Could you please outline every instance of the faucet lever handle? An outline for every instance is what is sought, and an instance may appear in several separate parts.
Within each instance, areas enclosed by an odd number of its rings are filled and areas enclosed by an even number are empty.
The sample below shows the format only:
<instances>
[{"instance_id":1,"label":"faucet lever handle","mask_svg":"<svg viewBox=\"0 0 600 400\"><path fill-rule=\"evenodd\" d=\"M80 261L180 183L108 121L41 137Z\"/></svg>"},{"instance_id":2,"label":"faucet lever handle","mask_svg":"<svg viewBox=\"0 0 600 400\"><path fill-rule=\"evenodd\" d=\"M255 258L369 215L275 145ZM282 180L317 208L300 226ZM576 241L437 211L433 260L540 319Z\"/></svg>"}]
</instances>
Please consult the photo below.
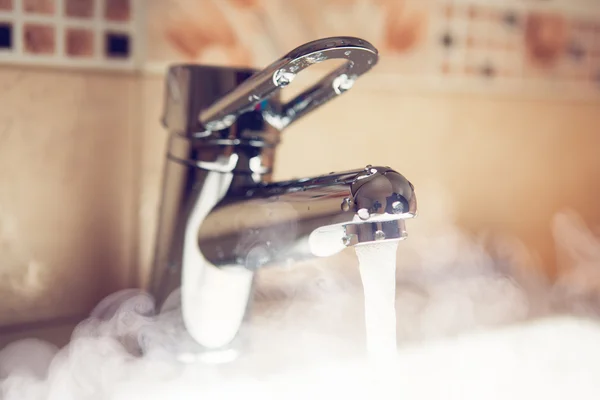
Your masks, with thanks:
<instances>
[{"instance_id":1,"label":"faucet lever handle","mask_svg":"<svg viewBox=\"0 0 600 400\"><path fill-rule=\"evenodd\" d=\"M372 68L378 62L378 53L376 48L364 40L352 37L333 37L310 42L296 48L261 71L255 74L207 108L200 112L199 121L208 130L220 130L231 126L242 113L256 109L265 100L282 88L288 85L298 73L312 65L330 59L347 59L344 64L284 105L278 113L269 110L264 113L266 118L272 125L281 130L302 116L349 89L357 78Z\"/></svg>"}]
</instances>

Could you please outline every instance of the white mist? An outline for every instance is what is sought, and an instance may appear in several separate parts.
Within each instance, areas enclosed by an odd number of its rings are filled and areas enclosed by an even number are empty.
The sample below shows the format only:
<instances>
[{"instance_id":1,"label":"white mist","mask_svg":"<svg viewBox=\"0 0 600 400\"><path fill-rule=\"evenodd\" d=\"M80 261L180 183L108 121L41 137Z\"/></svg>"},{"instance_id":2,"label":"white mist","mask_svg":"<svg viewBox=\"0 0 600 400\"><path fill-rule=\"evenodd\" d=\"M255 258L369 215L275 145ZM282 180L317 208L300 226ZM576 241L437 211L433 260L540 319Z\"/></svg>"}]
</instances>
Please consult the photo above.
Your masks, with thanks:
<instances>
[{"instance_id":1,"label":"white mist","mask_svg":"<svg viewBox=\"0 0 600 400\"><path fill-rule=\"evenodd\" d=\"M168 351L177 329L168 313L154 314L151 298L141 293L125 292L111 296L99 305L97 313L113 316L107 319L92 318L78 327L69 346L59 350L45 342L34 340L16 342L0 351L0 400L262 399L431 399L600 399L600 324L592 318L557 316L525 322L532 301L547 304L560 300L561 310L585 310L585 316L597 315L599 308L592 298L600 292L600 279L590 280L590 276L600 276L600 242L579 220L562 215L555 222L555 235L561 248L564 275L557 286L531 285L531 291L517 283L518 278L499 270L480 245L455 229L447 229L440 235L414 235L402 245L402 252L418 252L418 256L399 271L395 313L393 307L395 246L380 248L374 256L367 247L359 251L363 283L348 281L356 270L340 258L311 274L303 271L280 271L281 275L293 274L288 283L272 282L280 292L265 293L259 286L257 296L266 298L263 310L270 311L266 317L252 319L245 329L250 343L242 357L231 365L180 364ZM372 353L397 356L385 369L378 368L378 380L373 380L372 367L355 350L364 346L356 333L366 328L356 323L357 310L362 310L362 291L367 299L366 311L368 346ZM144 356L133 356L119 338L127 337L126 343L141 343L146 350ZM395 333L395 321L402 330ZM400 337L396 352L396 336Z\"/></svg>"}]
</instances>

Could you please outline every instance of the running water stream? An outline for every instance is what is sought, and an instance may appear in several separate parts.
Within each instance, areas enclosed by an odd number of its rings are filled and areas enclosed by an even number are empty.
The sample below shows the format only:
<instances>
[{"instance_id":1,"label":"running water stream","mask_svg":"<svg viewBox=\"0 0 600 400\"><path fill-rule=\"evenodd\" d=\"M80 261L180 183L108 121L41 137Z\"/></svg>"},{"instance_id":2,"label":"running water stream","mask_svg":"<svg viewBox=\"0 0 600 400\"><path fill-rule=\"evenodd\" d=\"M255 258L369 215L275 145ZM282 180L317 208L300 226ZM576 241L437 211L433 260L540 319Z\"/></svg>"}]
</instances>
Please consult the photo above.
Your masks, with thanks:
<instances>
[{"instance_id":1,"label":"running water stream","mask_svg":"<svg viewBox=\"0 0 600 400\"><path fill-rule=\"evenodd\" d=\"M356 253L358 257L360 273L363 285L364 295L365 321L367 348L368 355L371 360L378 362L395 360L397 351L396 330L395 293L396 281L395 277L396 267L396 253L398 246L397 240L387 242L377 242L373 244L356 246Z\"/></svg>"}]
</instances>

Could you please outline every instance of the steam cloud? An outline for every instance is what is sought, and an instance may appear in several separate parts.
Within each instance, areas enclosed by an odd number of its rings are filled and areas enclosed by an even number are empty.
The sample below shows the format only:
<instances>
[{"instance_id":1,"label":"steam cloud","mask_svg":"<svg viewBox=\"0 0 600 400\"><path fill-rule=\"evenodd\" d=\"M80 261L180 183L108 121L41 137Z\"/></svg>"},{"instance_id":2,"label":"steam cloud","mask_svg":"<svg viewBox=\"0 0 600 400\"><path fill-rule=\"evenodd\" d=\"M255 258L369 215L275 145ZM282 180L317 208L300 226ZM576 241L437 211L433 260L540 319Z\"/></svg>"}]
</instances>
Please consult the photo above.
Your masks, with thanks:
<instances>
[{"instance_id":1,"label":"steam cloud","mask_svg":"<svg viewBox=\"0 0 600 400\"><path fill-rule=\"evenodd\" d=\"M177 291L161 310L156 310L153 299L142 291L128 290L108 296L74 332L70 344L61 350L46 342L31 339L14 342L0 351L0 400L75 399L154 399L303 398L463 398L563 398L567 396L600 397L600 385L593 375L600 370L600 325L595 322L600 290L600 241L575 213L567 212L555 216L553 230L559 252L560 276L553 285L526 269L533 260L521 244L508 238L490 243L470 237L449 224L425 235L412 234L410 240L400 245L396 289L397 333L399 348L398 359L374 376L363 358L365 350L363 293L355 256L350 251L334 256L325 268L322 262L283 270L264 270L257 275L255 303L242 337L243 352L236 362L223 365L184 361L175 354L187 347L180 319ZM558 314L570 316L543 318Z\"/></svg>"}]
</instances>

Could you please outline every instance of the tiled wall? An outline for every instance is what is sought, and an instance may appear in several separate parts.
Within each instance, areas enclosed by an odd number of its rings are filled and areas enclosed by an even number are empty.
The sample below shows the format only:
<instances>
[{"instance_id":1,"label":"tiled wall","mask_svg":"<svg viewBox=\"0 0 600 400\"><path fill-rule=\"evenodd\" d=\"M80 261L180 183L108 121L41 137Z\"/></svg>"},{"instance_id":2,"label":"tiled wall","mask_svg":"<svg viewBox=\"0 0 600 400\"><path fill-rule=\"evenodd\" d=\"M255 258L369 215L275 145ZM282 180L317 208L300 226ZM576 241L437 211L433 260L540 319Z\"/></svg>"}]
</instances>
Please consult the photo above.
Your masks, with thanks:
<instances>
[{"instance_id":1,"label":"tiled wall","mask_svg":"<svg viewBox=\"0 0 600 400\"><path fill-rule=\"evenodd\" d=\"M579 31L567 16L583 14L571 2L525 0L472 2L356 0L213 0L146 0L148 23L145 75L85 70L39 69L1 66L0 80L0 208L0 326L81 314L110 291L146 281L151 261L166 136L159 124L162 100L164 66L170 62L189 61L214 64L263 66L300 43L322 36L345 34L365 37L381 49L382 61L370 75L360 79L350 92L288 129L276 161L276 179L290 178L378 163L389 164L407 175L419 189L421 217L411 225L410 236L416 237L434 226L438 197L429 188L435 183L444 186L456 208L456 218L462 227L475 230L491 229L520 236L550 268L554 257L549 228L551 214L565 205L574 207L591 223L600 223L600 210L595 203L600 191L600 160L598 156L600 116L594 73L596 33L594 13L584 25L584 57L578 45L571 48L574 59L563 46L557 61L530 76L526 49L527 22L536 6L561 9L570 35ZM532 25L564 26L552 17ZM472 32L487 32L474 38L486 45L469 45ZM509 53L508 42L521 46L519 52ZM309 71L293 83L310 80ZM540 27L532 35L547 38ZM520 71L517 76L506 76L505 70ZM318 161L305 162L308 152ZM587 69L573 62L582 58ZM12 1L0 0L1 8ZM493 68L482 61L493 60ZM516 29L513 16L520 21Z\"/></svg>"},{"instance_id":2,"label":"tiled wall","mask_svg":"<svg viewBox=\"0 0 600 400\"><path fill-rule=\"evenodd\" d=\"M344 35L359 36L376 44L385 60L377 69L382 74L390 74L428 90L475 91L491 94L508 92L517 95L593 97L600 98L600 3L588 0L334 0L327 1L307 0L297 1L263 0L242 1L232 0L157 0L148 2L148 47L146 68L160 70L166 63L174 61L196 61L213 64L262 66L302 43L322 37Z\"/></svg>"},{"instance_id":3,"label":"tiled wall","mask_svg":"<svg viewBox=\"0 0 600 400\"><path fill-rule=\"evenodd\" d=\"M141 46L136 35L139 31L138 20L143 17L141 0L0 0L0 62L24 65L59 66L65 68L95 68L125 70L132 70L140 66Z\"/></svg>"}]
</instances>

